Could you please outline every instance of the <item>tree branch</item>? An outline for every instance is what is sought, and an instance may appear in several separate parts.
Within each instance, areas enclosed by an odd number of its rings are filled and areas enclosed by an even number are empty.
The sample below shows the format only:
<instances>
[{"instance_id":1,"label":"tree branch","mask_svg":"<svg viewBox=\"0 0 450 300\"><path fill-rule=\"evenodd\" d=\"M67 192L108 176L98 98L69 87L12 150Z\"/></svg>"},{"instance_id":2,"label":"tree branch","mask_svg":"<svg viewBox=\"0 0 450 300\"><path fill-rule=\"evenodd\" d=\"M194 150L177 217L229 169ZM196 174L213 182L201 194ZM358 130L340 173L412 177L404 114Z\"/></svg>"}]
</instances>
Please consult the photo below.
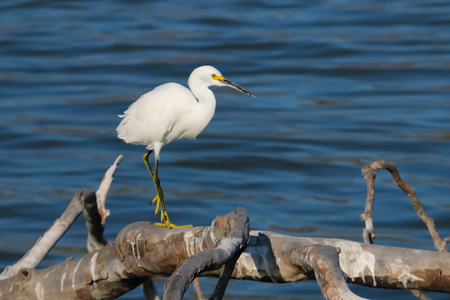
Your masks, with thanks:
<instances>
[{"instance_id":1,"label":"tree branch","mask_svg":"<svg viewBox=\"0 0 450 300\"><path fill-rule=\"evenodd\" d=\"M85 203L90 203L95 202L95 193L89 188L78 189L71 202L60 218L58 218L42 237L40 237L30 251L24 255L21 260L12 266L7 266L0 276L0 279L4 279L16 275L19 270L23 268L28 268L32 269L37 267L41 261L70 227L76 219L83 211Z\"/></svg>"},{"instance_id":2,"label":"tree branch","mask_svg":"<svg viewBox=\"0 0 450 300\"><path fill-rule=\"evenodd\" d=\"M112 182L117 167L123 159L123 155L119 155L111 167L107 170L99 187L95 194L96 196L96 201L91 201L86 203L84 211L84 215L86 220L86 226L88 230L87 247L89 253L96 251L103 247L106 243L103 237L104 227L106 218L111 213L105 207L106 197Z\"/></svg>"},{"instance_id":3,"label":"tree branch","mask_svg":"<svg viewBox=\"0 0 450 300\"><path fill-rule=\"evenodd\" d=\"M148 222L139 222L128 225L118 235L115 242L104 245L103 226L108 213L104 206L104 200L113 177L114 171L120 161L120 156L106 174L96 195L103 195L102 205L97 203L94 191L87 189L80 189L64 213L20 262L4 271L0 280L0 299L113 299L144 283L151 291L153 285L150 278L154 276L172 276L168 282L165 298L180 299L193 278L200 275L220 277L216 289L210 299L221 299L230 278L281 283L316 279L325 299L340 299L363 300L348 289L347 282L380 288L411 289L413 293L422 299L428 299L418 290L428 290L450 294L450 253L380 246L367 243L362 244L346 240L292 237L271 232L250 231L247 211L241 208L223 217L218 216L209 227L167 229ZM59 264L43 270L34 269L84 208L89 233L88 247L92 252L76 260L67 260ZM394 165L379 160L363 170L368 186L368 203L363 217L371 220L371 205L373 205L375 172L380 168L388 168L396 182L412 199L415 208L425 219L430 217L424 212L413 190L403 183ZM149 294L146 289L146 299L159 299L155 291ZM435 223L428 221L433 230ZM450 238L445 238L443 248ZM103 213L98 212L103 204Z\"/></svg>"},{"instance_id":4,"label":"tree branch","mask_svg":"<svg viewBox=\"0 0 450 300\"><path fill-rule=\"evenodd\" d=\"M248 243L250 228L246 209L238 208L237 213L232 213L224 217L218 217L211 226L228 229L227 235L220 241L215 249L209 250L205 250L196 255L189 258L173 273L166 285L166 290L163 299L181 299L193 279L204 271L217 269L225 264L225 268L221 276L211 299L221 299L223 295L237 260L240 255L244 250Z\"/></svg>"},{"instance_id":5,"label":"tree branch","mask_svg":"<svg viewBox=\"0 0 450 300\"><path fill-rule=\"evenodd\" d=\"M303 238L293 237L271 232L251 231L249 244L244 253L240 256L232 273L232 278L282 283L303 280L317 280L326 299L333 299L337 295L346 299L360 299L355 295L351 294L343 284L343 280L353 283L375 287L402 289L408 288L450 293L450 257L449 253L371 245L336 239ZM11 299L19 299L25 295L27 299L81 299L102 298L113 299L140 285L148 276L170 276L177 268L180 263L202 251L215 249L229 230L217 226L225 223L214 221L210 227L183 228L169 229L152 225L150 222L139 222L128 225L119 234L114 244L109 243L101 249L76 260L67 261L43 270L24 269L16 276L0 281L0 298ZM203 276L221 276L222 269L205 272ZM340 249L339 254L335 249Z\"/></svg>"},{"instance_id":6,"label":"tree branch","mask_svg":"<svg viewBox=\"0 0 450 300\"><path fill-rule=\"evenodd\" d=\"M385 169L389 171L393 178L395 184L401 188L409 197L418 216L420 217L427 227L433 240L434 245L438 251L447 251L445 248L448 239L441 239L437 231L434 221L425 211L414 190L403 181L394 163L382 160L378 160L363 167L362 172L367 183L367 195L365 211L361 216L362 220L365 220L366 229L363 232L364 243L372 243L375 236L373 225L372 213L374 198L374 181L376 177L376 171L380 169Z\"/></svg>"},{"instance_id":7,"label":"tree branch","mask_svg":"<svg viewBox=\"0 0 450 300\"><path fill-rule=\"evenodd\" d=\"M313 270L317 281L325 299L337 299L360 300L364 299L353 294L348 287L343 273L339 265L338 248L325 245L316 245L300 246L297 248L293 248L291 252L291 257L294 264L306 271Z\"/></svg>"},{"instance_id":8,"label":"tree branch","mask_svg":"<svg viewBox=\"0 0 450 300\"><path fill-rule=\"evenodd\" d=\"M105 203L107 194L111 184L113 180L114 174L118 165L120 164L123 159L123 155L119 155L116 159L112 166L108 169L104 176L104 177L96 193L98 210L101 216L101 224L105 225L106 218L110 215L110 211L105 208Z\"/></svg>"},{"instance_id":9,"label":"tree branch","mask_svg":"<svg viewBox=\"0 0 450 300\"><path fill-rule=\"evenodd\" d=\"M361 215L361 219L365 221L366 228L363 231L363 238L365 243L372 243L375 237L372 214L374 199L374 181L376 177L376 171L380 169L384 169L388 170L393 178L395 184L401 188L409 197L417 214L426 225L429 231L436 249L441 252L447 252L445 247L448 242L449 238L441 239L437 231L434 221L425 211L414 190L403 181L394 163L381 160L369 164L362 168L362 173L366 179L367 191L367 197L366 201L365 212ZM419 290L410 290L413 294L420 299L425 300L430 299Z\"/></svg>"}]
</instances>

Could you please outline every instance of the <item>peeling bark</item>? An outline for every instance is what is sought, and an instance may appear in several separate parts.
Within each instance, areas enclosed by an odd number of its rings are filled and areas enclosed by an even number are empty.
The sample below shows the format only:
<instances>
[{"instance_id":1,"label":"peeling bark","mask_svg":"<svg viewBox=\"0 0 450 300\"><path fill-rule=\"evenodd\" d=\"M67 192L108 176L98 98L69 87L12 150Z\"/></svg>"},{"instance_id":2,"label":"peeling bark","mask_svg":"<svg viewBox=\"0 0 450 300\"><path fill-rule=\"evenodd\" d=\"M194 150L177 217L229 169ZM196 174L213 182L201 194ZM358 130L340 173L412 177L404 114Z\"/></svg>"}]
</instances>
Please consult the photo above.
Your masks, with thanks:
<instances>
[{"instance_id":1,"label":"peeling bark","mask_svg":"<svg viewBox=\"0 0 450 300\"><path fill-rule=\"evenodd\" d=\"M297 238L270 232L251 231L249 246L238 259L231 278L282 283L303 280L317 280L325 299L362 299L348 291L344 281L374 287L402 289L408 288L450 293L450 257L449 253L380 246L335 239ZM226 235L226 230L214 226L190 228L169 229L155 226L148 222L138 222L128 226L119 233L115 243L109 243L100 250L73 261L67 261L43 270L22 269L16 276L0 281L0 298L5 299L112 299L121 295L141 284L149 276L168 276L176 271L179 263L202 251L216 248L218 244ZM203 275L220 276L222 269L207 272Z\"/></svg>"},{"instance_id":2,"label":"peeling bark","mask_svg":"<svg viewBox=\"0 0 450 300\"><path fill-rule=\"evenodd\" d=\"M314 271L315 277L323 294L326 299L333 299L337 300L341 299L356 300L363 300L363 298L357 296L352 293L348 287L343 273L339 265L338 248L325 245L310 245L297 248L293 248L291 252L291 259L294 264L303 269L308 270L307 267Z\"/></svg>"},{"instance_id":3,"label":"peeling bark","mask_svg":"<svg viewBox=\"0 0 450 300\"><path fill-rule=\"evenodd\" d=\"M412 288L446 293L450 293L450 257L448 253L365 244L339 239L307 238L293 237L270 232L260 232L252 231L249 246L239 259L233 277L241 279L249 279L261 281L281 282L290 282L315 278L310 263L305 259L292 260L292 251L305 251L304 248L313 245L331 246L339 250L339 266L345 275L346 281L362 285L375 287L401 289Z\"/></svg>"},{"instance_id":4,"label":"peeling bark","mask_svg":"<svg viewBox=\"0 0 450 300\"><path fill-rule=\"evenodd\" d=\"M225 267L214 292L210 299L222 299L227 285L237 260L248 244L250 228L246 209L239 208L236 214L232 215L229 214L226 218L218 217L215 221L212 226L217 226L220 228L229 228L230 232L217 245L214 249L203 251L194 256L192 256L182 263L178 269L172 274L169 280L166 284L166 292L163 299L182 299L184 293L194 278L198 276L204 271L217 269L224 265Z\"/></svg>"},{"instance_id":5,"label":"peeling bark","mask_svg":"<svg viewBox=\"0 0 450 300\"><path fill-rule=\"evenodd\" d=\"M80 259L67 261L43 270L29 269L21 269L17 275L8 279L0 281L0 299L113 299L125 293L143 283L146 278L155 275L171 275L177 268L179 263L204 250L216 249L219 245L219 251L229 251L228 244L224 247L220 245L229 232L234 233L229 227L231 215L229 217L218 217L210 227L168 229L164 227L155 226L149 222L142 222L134 223L124 228L119 234L114 244L110 243L98 251L88 254ZM230 251L229 255L233 256L234 252Z\"/></svg>"}]
</instances>

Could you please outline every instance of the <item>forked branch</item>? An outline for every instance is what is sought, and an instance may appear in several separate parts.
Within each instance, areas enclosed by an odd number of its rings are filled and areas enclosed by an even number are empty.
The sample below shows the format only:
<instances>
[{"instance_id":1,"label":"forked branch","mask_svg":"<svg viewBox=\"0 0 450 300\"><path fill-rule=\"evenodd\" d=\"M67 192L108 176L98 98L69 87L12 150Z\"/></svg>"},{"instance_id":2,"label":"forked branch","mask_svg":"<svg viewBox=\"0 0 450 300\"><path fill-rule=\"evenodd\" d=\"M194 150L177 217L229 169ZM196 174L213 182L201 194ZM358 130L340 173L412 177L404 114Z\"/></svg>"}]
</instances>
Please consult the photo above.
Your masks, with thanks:
<instances>
[{"instance_id":1,"label":"forked branch","mask_svg":"<svg viewBox=\"0 0 450 300\"><path fill-rule=\"evenodd\" d=\"M361 217L365 222L366 227L363 232L363 238L365 243L372 243L375 237L372 214L375 194L374 187L375 186L374 181L376 177L376 170L385 169L389 171L395 184L401 188L409 197L418 216L420 217L427 227L433 240L433 242L437 250L446 252L445 246L450 239L449 236L443 240L440 238L433 219L426 213L414 190L403 181L394 163L382 160L378 160L367 165L362 168L362 174L366 180L367 190L367 194L365 210Z\"/></svg>"}]
</instances>

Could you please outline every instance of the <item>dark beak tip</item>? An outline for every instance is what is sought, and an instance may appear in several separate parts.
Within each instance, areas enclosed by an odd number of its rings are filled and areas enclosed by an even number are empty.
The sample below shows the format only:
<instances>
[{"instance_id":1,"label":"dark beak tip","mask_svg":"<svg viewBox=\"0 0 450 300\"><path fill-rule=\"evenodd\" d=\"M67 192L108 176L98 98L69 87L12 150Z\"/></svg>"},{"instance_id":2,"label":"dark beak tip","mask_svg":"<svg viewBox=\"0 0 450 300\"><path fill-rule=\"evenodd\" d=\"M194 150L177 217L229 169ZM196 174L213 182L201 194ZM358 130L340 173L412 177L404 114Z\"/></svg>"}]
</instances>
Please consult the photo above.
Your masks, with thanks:
<instances>
[{"instance_id":1,"label":"dark beak tip","mask_svg":"<svg viewBox=\"0 0 450 300\"><path fill-rule=\"evenodd\" d=\"M250 92L244 88L226 79L222 79L224 80L219 80L227 86L235 89L239 91L255 98L255 95L254 95Z\"/></svg>"},{"instance_id":2,"label":"dark beak tip","mask_svg":"<svg viewBox=\"0 0 450 300\"><path fill-rule=\"evenodd\" d=\"M242 91L242 92L254 98L256 98L256 96L254 94L247 90L246 90Z\"/></svg>"}]
</instances>

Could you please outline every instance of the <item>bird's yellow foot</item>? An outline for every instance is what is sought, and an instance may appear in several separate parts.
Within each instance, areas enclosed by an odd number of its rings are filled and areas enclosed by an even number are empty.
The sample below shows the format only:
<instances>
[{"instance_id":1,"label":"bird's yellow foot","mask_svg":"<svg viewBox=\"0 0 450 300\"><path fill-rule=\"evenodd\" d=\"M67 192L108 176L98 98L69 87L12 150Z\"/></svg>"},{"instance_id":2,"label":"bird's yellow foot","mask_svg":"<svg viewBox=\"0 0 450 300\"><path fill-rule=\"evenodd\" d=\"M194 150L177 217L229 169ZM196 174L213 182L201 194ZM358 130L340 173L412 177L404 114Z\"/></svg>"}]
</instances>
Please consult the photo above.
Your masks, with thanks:
<instances>
[{"instance_id":1,"label":"bird's yellow foot","mask_svg":"<svg viewBox=\"0 0 450 300\"><path fill-rule=\"evenodd\" d=\"M153 199L151 203L154 204L156 201L156 206L155 213L153 214L157 215L160 205L161 207L161 216L160 218L161 222L164 221L165 218L168 219L168 215L166 210L165 209L165 205L162 204L165 202L161 201L161 198L158 193L157 196ZM163 196L164 198L164 193ZM163 194L163 191L162 192Z\"/></svg>"},{"instance_id":2,"label":"bird's yellow foot","mask_svg":"<svg viewBox=\"0 0 450 300\"><path fill-rule=\"evenodd\" d=\"M155 216L158 212L161 200L160 199L159 194L157 194L157 196L152 200L151 204L154 204L156 201L156 206L155 213L154 212Z\"/></svg>"},{"instance_id":3,"label":"bird's yellow foot","mask_svg":"<svg viewBox=\"0 0 450 300\"><path fill-rule=\"evenodd\" d=\"M169 219L167 211L166 211L164 206L160 204L162 202L158 194L152 201L152 204L156 202L156 206L155 215L157 214L160 206L161 206L161 222L165 222L163 223L154 223L155 226L164 226L170 229L175 228L190 227L194 227L191 225L185 225L179 226L171 223Z\"/></svg>"},{"instance_id":4,"label":"bird's yellow foot","mask_svg":"<svg viewBox=\"0 0 450 300\"><path fill-rule=\"evenodd\" d=\"M194 226L192 225L180 225L182 226L175 225L169 222L171 221L167 220L166 219L165 223L154 223L155 226L161 226L165 227L164 226L170 229L175 228L192 227Z\"/></svg>"}]
</instances>

